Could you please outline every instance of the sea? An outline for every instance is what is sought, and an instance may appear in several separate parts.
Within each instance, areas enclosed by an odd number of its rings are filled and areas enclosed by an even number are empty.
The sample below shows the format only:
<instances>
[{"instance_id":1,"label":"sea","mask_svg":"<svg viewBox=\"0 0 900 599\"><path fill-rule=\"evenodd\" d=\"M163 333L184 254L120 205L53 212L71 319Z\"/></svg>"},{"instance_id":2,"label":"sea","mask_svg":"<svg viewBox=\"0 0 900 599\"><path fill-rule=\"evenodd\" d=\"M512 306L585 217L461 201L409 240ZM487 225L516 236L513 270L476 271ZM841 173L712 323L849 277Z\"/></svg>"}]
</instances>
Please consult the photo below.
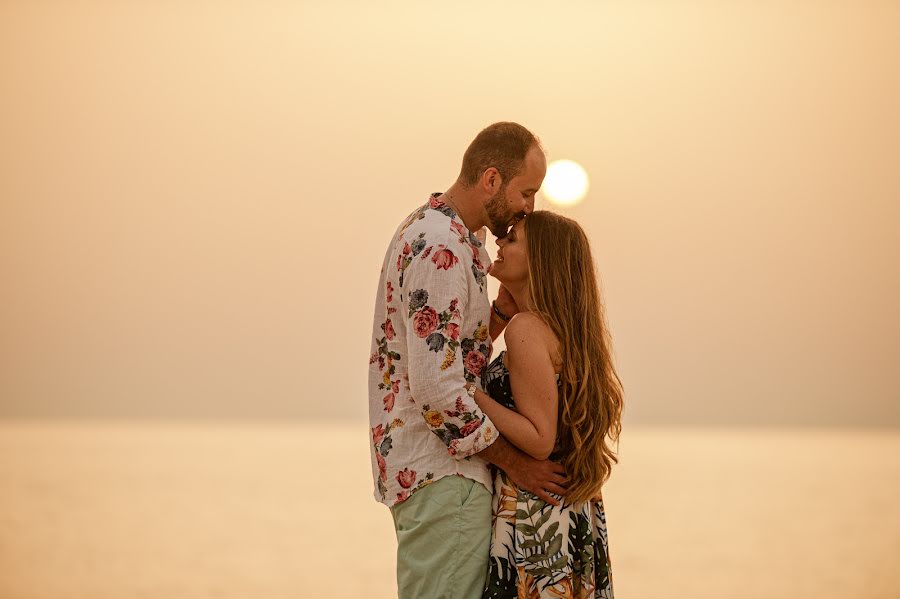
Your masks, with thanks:
<instances>
[{"instance_id":1,"label":"sea","mask_svg":"<svg viewBox=\"0 0 900 599\"><path fill-rule=\"evenodd\" d=\"M0 420L0 599L203 599L396 598L396 541L389 509L374 500L366 422L255 422ZM615 593L618 598L645 599L801 599L900 599L900 431L785 428L676 428L626 427L619 444L619 462L604 490Z\"/></svg>"}]
</instances>

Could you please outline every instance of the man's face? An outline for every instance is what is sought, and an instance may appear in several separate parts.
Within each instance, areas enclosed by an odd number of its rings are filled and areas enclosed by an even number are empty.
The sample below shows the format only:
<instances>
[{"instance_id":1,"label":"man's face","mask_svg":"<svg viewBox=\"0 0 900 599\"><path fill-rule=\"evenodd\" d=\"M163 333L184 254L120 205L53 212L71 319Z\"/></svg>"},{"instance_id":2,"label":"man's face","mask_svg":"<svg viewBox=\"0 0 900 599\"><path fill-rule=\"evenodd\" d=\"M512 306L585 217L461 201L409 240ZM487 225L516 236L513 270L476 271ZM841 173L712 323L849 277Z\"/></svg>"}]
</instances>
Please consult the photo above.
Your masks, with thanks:
<instances>
[{"instance_id":1,"label":"man's face","mask_svg":"<svg viewBox=\"0 0 900 599\"><path fill-rule=\"evenodd\" d=\"M535 194L539 189L546 173L546 160L542 150L535 144L526 156L522 171L509 181L503 183L497 193L486 202L485 207L489 220L489 227L493 235L498 238L502 238L506 236L510 228L515 222L533 211Z\"/></svg>"}]
</instances>

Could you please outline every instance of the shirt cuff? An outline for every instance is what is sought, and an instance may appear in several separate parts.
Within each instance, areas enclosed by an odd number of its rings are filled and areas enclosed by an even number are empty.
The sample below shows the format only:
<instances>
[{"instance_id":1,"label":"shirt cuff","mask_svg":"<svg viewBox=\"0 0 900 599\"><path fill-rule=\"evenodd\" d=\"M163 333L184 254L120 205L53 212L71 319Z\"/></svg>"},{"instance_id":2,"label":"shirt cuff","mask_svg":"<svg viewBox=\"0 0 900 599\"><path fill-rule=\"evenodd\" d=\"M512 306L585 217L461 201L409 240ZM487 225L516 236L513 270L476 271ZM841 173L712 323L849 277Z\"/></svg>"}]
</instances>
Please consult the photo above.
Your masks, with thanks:
<instances>
[{"instance_id":1,"label":"shirt cuff","mask_svg":"<svg viewBox=\"0 0 900 599\"><path fill-rule=\"evenodd\" d=\"M478 428L470 432L464 437L453 439L448 446L448 453L457 459L462 459L479 453L491 445L499 438L499 434L495 426L485 413L483 415L483 420Z\"/></svg>"}]
</instances>

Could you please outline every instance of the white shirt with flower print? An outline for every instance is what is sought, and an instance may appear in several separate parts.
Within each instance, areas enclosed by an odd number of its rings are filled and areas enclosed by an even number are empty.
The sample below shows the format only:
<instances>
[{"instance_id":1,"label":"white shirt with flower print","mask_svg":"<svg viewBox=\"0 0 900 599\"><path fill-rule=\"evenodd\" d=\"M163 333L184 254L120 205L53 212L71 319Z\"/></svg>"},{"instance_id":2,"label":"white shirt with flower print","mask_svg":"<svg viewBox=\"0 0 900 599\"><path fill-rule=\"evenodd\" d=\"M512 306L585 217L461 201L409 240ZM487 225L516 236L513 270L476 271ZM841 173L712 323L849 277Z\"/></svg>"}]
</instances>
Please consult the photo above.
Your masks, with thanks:
<instances>
[{"instance_id":1,"label":"white shirt with flower print","mask_svg":"<svg viewBox=\"0 0 900 599\"><path fill-rule=\"evenodd\" d=\"M395 233L385 256L376 297L369 374L370 447L376 500L393 507L425 486L447 475L460 475L481 483L489 490L493 487L487 463L476 455L498 439L497 429L465 391L467 381L481 385L481 374L489 360L492 348L488 331L490 314L486 278L490 258L482 244L465 226L453 210L439 199L440 194L432 194L428 202L410 215Z\"/></svg>"}]
</instances>

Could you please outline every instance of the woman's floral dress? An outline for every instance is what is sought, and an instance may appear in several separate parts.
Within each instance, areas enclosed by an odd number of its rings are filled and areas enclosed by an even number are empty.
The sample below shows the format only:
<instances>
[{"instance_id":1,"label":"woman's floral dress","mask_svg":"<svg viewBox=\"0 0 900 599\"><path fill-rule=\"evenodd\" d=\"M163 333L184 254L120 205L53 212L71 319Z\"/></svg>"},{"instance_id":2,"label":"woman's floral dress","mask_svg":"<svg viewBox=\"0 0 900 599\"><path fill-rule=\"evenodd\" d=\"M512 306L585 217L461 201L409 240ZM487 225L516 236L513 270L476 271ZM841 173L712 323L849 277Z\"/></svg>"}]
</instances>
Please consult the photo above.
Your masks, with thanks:
<instances>
[{"instance_id":1,"label":"woman's floral dress","mask_svg":"<svg viewBox=\"0 0 900 599\"><path fill-rule=\"evenodd\" d=\"M578 504L562 502L557 506L549 505L529 492L518 489L502 470L495 468L493 479L493 531L491 543L490 568L483 598L594 598L613 599L613 592L608 547L608 536L602 498ZM483 387L492 398L510 409L515 409L508 372L503 360L505 352L501 352L483 374Z\"/></svg>"}]
</instances>

